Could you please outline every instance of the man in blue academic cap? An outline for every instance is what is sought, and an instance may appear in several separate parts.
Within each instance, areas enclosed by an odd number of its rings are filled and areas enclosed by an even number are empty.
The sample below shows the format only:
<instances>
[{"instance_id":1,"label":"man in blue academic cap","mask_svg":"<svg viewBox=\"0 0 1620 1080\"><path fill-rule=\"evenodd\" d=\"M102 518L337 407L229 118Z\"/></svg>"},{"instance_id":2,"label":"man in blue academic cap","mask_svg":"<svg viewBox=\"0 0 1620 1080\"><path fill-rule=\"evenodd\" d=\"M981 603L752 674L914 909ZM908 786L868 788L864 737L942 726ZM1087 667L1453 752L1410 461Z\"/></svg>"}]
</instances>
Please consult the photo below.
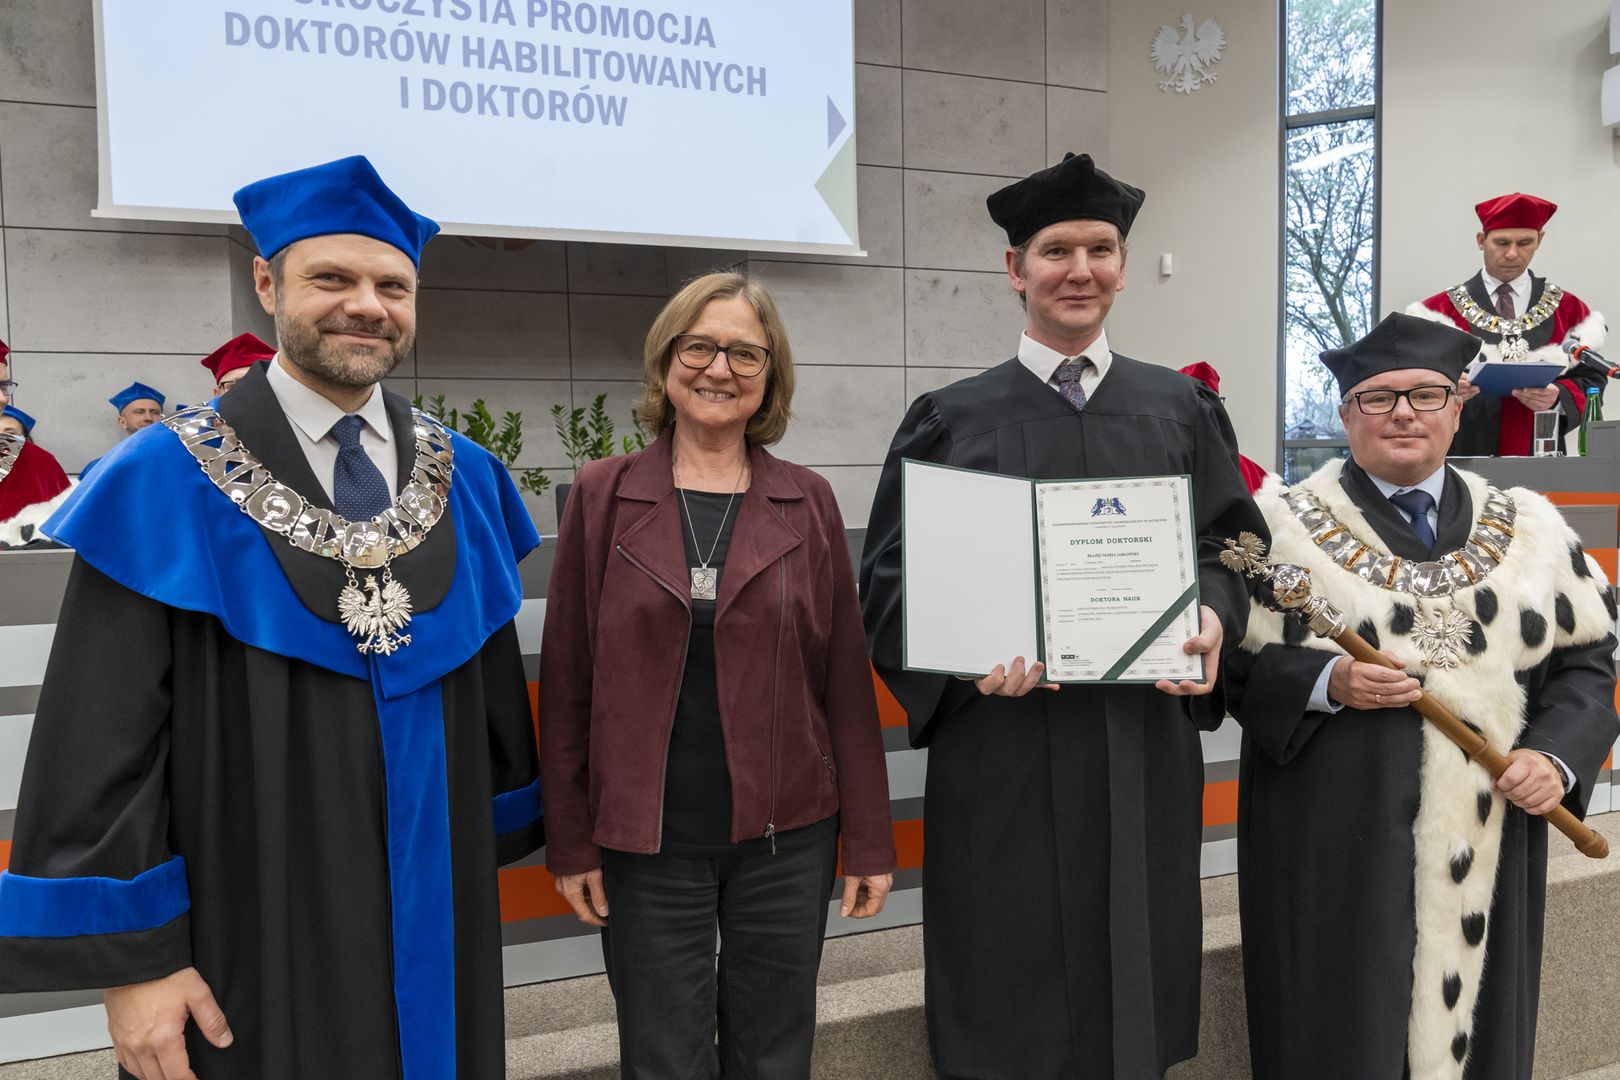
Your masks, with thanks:
<instances>
[{"instance_id":1,"label":"man in blue academic cap","mask_svg":"<svg viewBox=\"0 0 1620 1080\"><path fill-rule=\"evenodd\" d=\"M162 420L166 398L161 392L136 380L107 400L115 408L117 424L127 437ZM80 472L81 478L88 476L101 461L99 457L87 463Z\"/></svg>"},{"instance_id":2,"label":"man in blue academic cap","mask_svg":"<svg viewBox=\"0 0 1620 1080\"><path fill-rule=\"evenodd\" d=\"M10 872L0 876L0 992L103 987L119 1065L140 1080L344 1077L478 1080L505 1076L497 868L543 842L532 718L513 618L522 599L516 564L538 541L508 474L491 455L419 414L379 384L413 346L419 250L438 229L389 190L366 159L353 157L255 182L234 197L257 248L255 288L277 326L279 351L218 400L136 433L83 482L48 528L78 552L40 699L16 817Z\"/></svg>"}]
</instances>

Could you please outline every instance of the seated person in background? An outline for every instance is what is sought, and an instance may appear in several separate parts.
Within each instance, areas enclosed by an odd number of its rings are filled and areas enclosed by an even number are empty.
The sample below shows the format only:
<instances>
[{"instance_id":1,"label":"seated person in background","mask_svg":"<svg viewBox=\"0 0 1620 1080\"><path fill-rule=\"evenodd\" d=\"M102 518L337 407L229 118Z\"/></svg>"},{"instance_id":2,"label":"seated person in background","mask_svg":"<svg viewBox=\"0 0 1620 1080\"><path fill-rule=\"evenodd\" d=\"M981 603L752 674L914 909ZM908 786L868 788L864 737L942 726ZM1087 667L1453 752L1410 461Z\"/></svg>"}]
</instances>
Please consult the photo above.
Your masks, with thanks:
<instances>
[{"instance_id":1,"label":"seated person in background","mask_svg":"<svg viewBox=\"0 0 1620 1080\"><path fill-rule=\"evenodd\" d=\"M254 363L271 360L275 356L276 350L251 333L243 333L222 345L200 363L213 374L215 382L213 396L218 397L222 396L247 374Z\"/></svg>"},{"instance_id":2,"label":"seated person in background","mask_svg":"<svg viewBox=\"0 0 1620 1080\"><path fill-rule=\"evenodd\" d=\"M120 391L107 401L117 410L117 422L126 437L161 420L166 399L162 393L138 381ZM89 475L102 458L97 457L85 465L80 474L81 480Z\"/></svg>"},{"instance_id":3,"label":"seated person in background","mask_svg":"<svg viewBox=\"0 0 1620 1080\"><path fill-rule=\"evenodd\" d=\"M1219 394L1220 375L1216 369L1206 362L1198 361L1178 369L1180 373L1187 375L1205 384L1212 391ZM1266 470L1240 452L1238 456L1239 469L1250 493L1256 492L1267 476ZM1226 401L1223 395L1220 400Z\"/></svg>"},{"instance_id":4,"label":"seated person in background","mask_svg":"<svg viewBox=\"0 0 1620 1080\"><path fill-rule=\"evenodd\" d=\"M1456 326L1483 340L1486 359L1567 360L1560 346L1570 339L1600 349L1605 337L1605 320L1571 293L1528 271L1543 237L1543 226L1557 210L1557 205L1531 195L1514 193L1483 201L1474 207L1482 227L1475 240L1483 256L1484 268L1463 283L1408 307L1405 313ZM1484 394L1464 377L1458 384L1458 397L1463 403L1461 426L1449 452L1459 456L1523 456L1529 454L1533 412L1559 409L1561 436L1579 424L1585 405L1585 394L1595 380L1561 379L1547 386L1514 389L1510 398Z\"/></svg>"},{"instance_id":5,"label":"seated person in background","mask_svg":"<svg viewBox=\"0 0 1620 1080\"><path fill-rule=\"evenodd\" d=\"M8 402L0 411L0 549L22 547L47 540L38 530L65 498L73 485L55 458L32 441L35 419ZM7 377L0 371L0 382Z\"/></svg>"}]
</instances>

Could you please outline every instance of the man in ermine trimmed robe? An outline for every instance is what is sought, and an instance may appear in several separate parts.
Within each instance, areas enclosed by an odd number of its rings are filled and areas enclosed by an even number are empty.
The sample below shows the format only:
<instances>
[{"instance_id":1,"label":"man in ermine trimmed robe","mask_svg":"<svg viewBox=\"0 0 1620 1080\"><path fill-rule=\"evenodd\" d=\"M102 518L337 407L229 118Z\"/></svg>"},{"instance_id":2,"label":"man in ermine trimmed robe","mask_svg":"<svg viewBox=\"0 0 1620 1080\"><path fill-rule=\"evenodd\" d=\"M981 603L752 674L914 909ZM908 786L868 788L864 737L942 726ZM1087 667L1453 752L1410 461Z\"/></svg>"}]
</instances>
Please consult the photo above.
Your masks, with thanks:
<instances>
[{"instance_id":1,"label":"man in ermine trimmed robe","mask_svg":"<svg viewBox=\"0 0 1620 1080\"><path fill-rule=\"evenodd\" d=\"M1543 239L1543 228L1558 206L1532 195L1513 193L1482 201L1474 208L1482 226L1475 239L1483 258L1483 269L1458 286L1409 305L1405 313L1459 327L1483 341L1486 359L1517 358L1568 362L1561 346L1572 338L1594 349L1602 348L1606 330L1605 319L1571 293L1530 272L1529 266ZM1458 397L1462 401L1461 424L1450 451L1455 456L1523 456L1529 454L1534 411L1559 410L1561 436L1580 424L1588 391L1603 392L1600 376L1563 378L1546 386L1518 388L1508 397L1484 394L1464 379L1458 383Z\"/></svg>"},{"instance_id":2,"label":"man in ermine trimmed robe","mask_svg":"<svg viewBox=\"0 0 1620 1080\"><path fill-rule=\"evenodd\" d=\"M263 256L253 264L259 298L276 319L279 352L218 401L139 431L108 454L46 529L77 552L39 702L16 815L11 867L0 879L0 992L103 988L121 1076L215 1080L492 1080L506 1075L496 865L532 851L542 841L537 752L514 619L522 597L516 564L538 541L508 474L491 455L419 414L378 384L412 348L419 249L438 227L410 210L358 156L253 183L235 195L244 223Z\"/></svg>"},{"instance_id":3,"label":"man in ermine trimmed robe","mask_svg":"<svg viewBox=\"0 0 1620 1080\"><path fill-rule=\"evenodd\" d=\"M1530 1080L1537 1012L1548 840L1544 814L1561 804L1580 816L1616 732L1613 594L1604 575L1548 500L1526 489L1495 490L1482 478L1444 465L1458 421L1457 379L1480 345L1462 331L1394 313L1354 345L1322 354L1339 383L1352 461L1325 466L1293 489L1270 477L1256 497L1272 531L1271 559L1309 568L1313 592L1345 612L1349 626L1401 666L1393 670L1352 660L1330 641L1309 635L1297 617L1255 607L1228 673L1228 701L1243 730L1238 833L1244 968L1254 1077L1262 1080L1421 1080ZM1486 735L1512 764L1497 782L1411 708L1420 686Z\"/></svg>"}]
</instances>

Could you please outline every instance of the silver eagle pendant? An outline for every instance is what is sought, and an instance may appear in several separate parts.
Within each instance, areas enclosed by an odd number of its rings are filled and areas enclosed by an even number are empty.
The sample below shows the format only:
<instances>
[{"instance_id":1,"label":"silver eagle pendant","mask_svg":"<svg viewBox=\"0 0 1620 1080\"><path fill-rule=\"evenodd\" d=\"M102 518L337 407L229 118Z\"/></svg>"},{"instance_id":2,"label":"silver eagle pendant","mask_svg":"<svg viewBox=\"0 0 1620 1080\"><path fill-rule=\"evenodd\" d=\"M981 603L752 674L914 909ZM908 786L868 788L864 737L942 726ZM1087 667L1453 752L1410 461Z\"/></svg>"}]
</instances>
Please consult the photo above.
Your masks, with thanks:
<instances>
[{"instance_id":1,"label":"silver eagle pendant","mask_svg":"<svg viewBox=\"0 0 1620 1080\"><path fill-rule=\"evenodd\" d=\"M385 568L380 584L377 576L367 575L363 589L356 580L352 570L346 567L349 580L338 596L339 613L349 633L358 639L357 648L361 654L388 656L411 643L411 635L398 632L410 623L413 615L409 591Z\"/></svg>"}]
</instances>

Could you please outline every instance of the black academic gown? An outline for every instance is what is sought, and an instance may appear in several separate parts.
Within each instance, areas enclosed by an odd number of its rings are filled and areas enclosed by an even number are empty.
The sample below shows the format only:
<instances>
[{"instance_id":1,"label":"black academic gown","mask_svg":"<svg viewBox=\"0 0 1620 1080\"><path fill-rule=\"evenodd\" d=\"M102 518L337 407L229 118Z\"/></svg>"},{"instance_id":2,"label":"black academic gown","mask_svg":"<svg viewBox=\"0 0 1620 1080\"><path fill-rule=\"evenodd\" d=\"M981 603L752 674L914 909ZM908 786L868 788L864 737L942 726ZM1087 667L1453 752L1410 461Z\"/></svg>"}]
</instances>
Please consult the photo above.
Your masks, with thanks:
<instances>
[{"instance_id":1,"label":"black academic gown","mask_svg":"<svg viewBox=\"0 0 1620 1080\"><path fill-rule=\"evenodd\" d=\"M1257 1080L1403 1080L1415 944L1413 826L1419 802L1423 718L1413 709L1309 711L1306 704L1323 668L1336 654L1269 643L1257 653L1237 652L1226 680L1229 706L1244 729L1240 768L1238 864L1245 979L1253 1077ZM1486 974L1474 1015L1467 1080L1530 1080L1541 966L1547 843L1546 820L1508 807L1486 946ZM1582 816L1598 769L1620 726L1590 707L1613 693L1612 636L1588 646L1555 649L1542 665L1517 675L1527 694L1529 715L1555 700L1564 706L1527 727L1519 743L1554 753L1584 779L1564 804ZM1468 537L1474 514L1469 492L1448 467L1433 553L1421 545L1406 520L1358 466L1348 462L1339 482L1393 554L1419 562L1459 549ZM1393 628L1365 621L1357 632L1376 647ZM1307 631L1291 617L1284 624L1290 642L1304 642Z\"/></svg>"},{"instance_id":2,"label":"black academic gown","mask_svg":"<svg viewBox=\"0 0 1620 1080\"><path fill-rule=\"evenodd\" d=\"M67 590L37 711L18 806L10 871L61 888L80 931L43 936L14 905L8 910L0 879L0 992L96 988L155 979L191 964L211 987L235 1035L232 1047L217 1051L188 1024L186 1047L201 1080L394 1080L402 1075L401 1014L453 1040L454 1076L464 1080L505 1076L502 980L496 866L530 852L543 841L539 817L511 804L537 788L538 762L517 634L509 616L473 655L426 689L429 725L434 697L441 699L449 861L409 883L409 903L434 909L453 938L453 1008L428 1016L394 978L402 955L418 943L394 941L390 916L408 900L390 878L390 779L372 684L240 642L215 615L179 609L138 594L97 568L81 547ZM329 507L260 368L220 402L219 410L276 477L313 501ZM226 589L251 593L262 588L250 568L279 566L294 593L320 618L334 622L341 569L247 523L246 547L262 536L275 558L218 552ZM96 926L80 881L95 877L126 880L177 862L190 907L161 925L118 931L118 909ZM445 601L457 572L458 529L452 509L421 546L392 565L422 617ZM164 545L172 529L163 489L121 492L144 507L149 527L122 539L130 545ZM403 483L410 475L414 442L408 403L387 394ZM211 512L243 517L226 497L209 489ZM119 468L109 456L95 482L116 481ZM458 444L457 480L471 444ZM415 791L395 791L408 813ZM175 437L155 428L142 439Z\"/></svg>"},{"instance_id":3,"label":"black academic gown","mask_svg":"<svg viewBox=\"0 0 1620 1080\"><path fill-rule=\"evenodd\" d=\"M1241 579L1218 565L1219 538L1265 529L1238 470L1234 435L1217 397L1184 375L1117 356L1081 413L1015 359L916 400L892 442L875 498L861 571L863 605L876 668L909 714L912 743L930 748L926 793L924 918L927 1016L934 1061L944 1076L1033 1080L1079 1077L1148 1080L1196 1052L1201 941L1199 874L1203 769L1198 729L1218 727L1224 711L1221 691L1191 700L1166 696L1149 685L1070 686L1017 699L981 696L969 681L902 670L901 460L909 458L1038 479L1190 474L1199 542L1201 599L1221 616L1229 648L1243 637L1248 603Z\"/></svg>"}]
</instances>

